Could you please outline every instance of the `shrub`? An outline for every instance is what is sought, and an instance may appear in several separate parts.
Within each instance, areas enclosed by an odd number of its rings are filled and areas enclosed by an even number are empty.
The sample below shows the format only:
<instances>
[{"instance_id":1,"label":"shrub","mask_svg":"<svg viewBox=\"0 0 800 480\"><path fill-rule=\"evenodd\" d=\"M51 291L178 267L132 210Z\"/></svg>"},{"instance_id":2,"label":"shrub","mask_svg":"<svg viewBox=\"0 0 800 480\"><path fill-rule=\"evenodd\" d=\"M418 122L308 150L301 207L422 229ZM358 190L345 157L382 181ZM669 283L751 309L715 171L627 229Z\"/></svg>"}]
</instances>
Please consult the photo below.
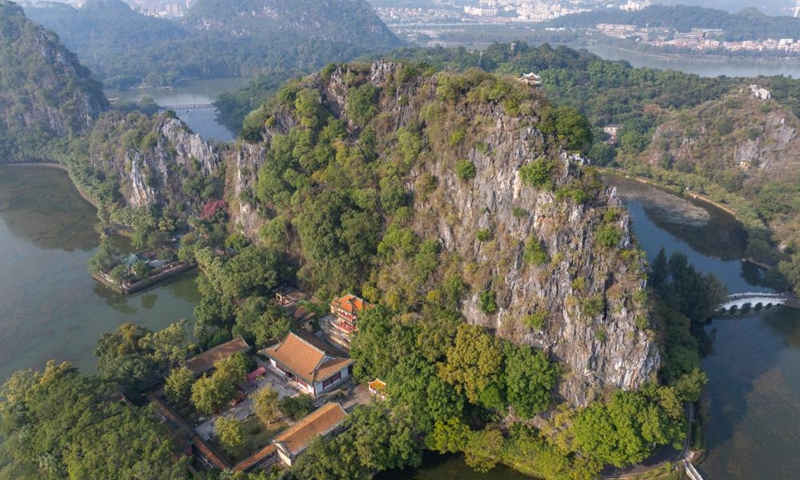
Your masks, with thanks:
<instances>
[{"instance_id":1,"label":"shrub","mask_svg":"<svg viewBox=\"0 0 800 480\"><path fill-rule=\"evenodd\" d=\"M533 235L531 235L526 243L523 255L523 259L525 263L535 265L541 265L549 261L549 257L542 243Z\"/></svg>"},{"instance_id":2,"label":"shrub","mask_svg":"<svg viewBox=\"0 0 800 480\"><path fill-rule=\"evenodd\" d=\"M461 143L464 139L465 138L465 134L464 130L457 130L451 134L449 138L449 142L452 147L454 147Z\"/></svg>"},{"instance_id":3,"label":"shrub","mask_svg":"<svg viewBox=\"0 0 800 480\"><path fill-rule=\"evenodd\" d=\"M528 210L519 207L515 207L512 209L512 213L515 218L523 218L528 216L529 214Z\"/></svg>"},{"instance_id":4,"label":"shrub","mask_svg":"<svg viewBox=\"0 0 800 480\"><path fill-rule=\"evenodd\" d=\"M527 165L520 167L520 176L523 183L527 186L537 188L543 188L549 190L553 190L553 182L551 176L553 170L555 166L553 162L543 157L541 157Z\"/></svg>"},{"instance_id":5,"label":"shrub","mask_svg":"<svg viewBox=\"0 0 800 480\"><path fill-rule=\"evenodd\" d=\"M476 232L476 236L479 241L484 242L485 242L491 239L492 235L492 233L490 229L481 229Z\"/></svg>"},{"instance_id":6,"label":"shrub","mask_svg":"<svg viewBox=\"0 0 800 480\"><path fill-rule=\"evenodd\" d=\"M537 310L532 313L528 315L523 318L523 324L526 326L535 330L541 331L544 327L548 318L548 314L547 311L541 310Z\"/></svg>"},{"instance_id":7,"label":"shrub","mask_svg":"<svg viewBox=\"0 0 800 480\"><path fill-rule=\"evenodd\" d=\"M479 307L482 312L486 314L492 314L496 312L498 308L496 301L496 295L494 291L490 290L485 290L479 294Z\"/></svg>"},{"instance_id":8,"label":"shrub","mask_svg":"<svg viewBox=\"0 0 800 480\"><path fill-rule=\"evenodd\" d=\"M605 224L598 229L597 236L597 240L599 245L606 248L614 248L618 246L622 239L622 232L620 228L611 224Z\"/></svg>"},{"instance_id":9,"label":"shrub","mask_svg":"<svg viewBox=\"0 0 800 480\"><path fill-rule=\"evenodd\" d=\"M588 298L584 301L582 310L584 314L588 317L595 317L603 313L606 307L605 300L602 294L597 294L592 296Z\"/></svg>"},{"instance_id":10,"label":"shrub","mask_svg":"<svg viewBox=\"0 0 800 480\"><path fill-rule=\"evenodd\" d=\"M586 192L580 188L576 187L561 187L556 193L556 198L560 201L566 198L570 198L574 203L578 204L582 204L589 198Z\"/></svg>"},{"instance_id":11,"label":"shrub","mask_svg":"<svg viewBox=\"0 0 800 480\"><path fill-rule=\"evenodd\" d=\"M474 164L468 160L462 160L456 163L456 173L459 179L463 181L474 179L476 175L476 168Z\"/></svg>"},{"instance_id":12,"label":"shrub","mask_svg":"<svg viewBox=\"0 0 800 480\"><path fill-rule=\"evenodd\" d=\"M369 83L365 83L356 89L352 90L346 101L346 110L349 116L361 125L365 124L376 114L378 110L377 106L380 89Z\"/></svg>"}]
</instances>

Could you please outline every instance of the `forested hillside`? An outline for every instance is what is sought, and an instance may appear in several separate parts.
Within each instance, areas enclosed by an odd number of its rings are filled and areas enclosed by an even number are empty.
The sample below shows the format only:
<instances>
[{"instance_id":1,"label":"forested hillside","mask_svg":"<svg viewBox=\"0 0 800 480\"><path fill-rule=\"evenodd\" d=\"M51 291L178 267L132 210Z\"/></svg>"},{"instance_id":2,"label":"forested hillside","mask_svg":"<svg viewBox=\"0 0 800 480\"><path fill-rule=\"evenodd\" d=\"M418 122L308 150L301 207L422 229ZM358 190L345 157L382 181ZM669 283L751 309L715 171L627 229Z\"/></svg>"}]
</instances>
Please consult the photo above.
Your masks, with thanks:
<instances>
[{"instance_id":1,"label":"forested hillside","mask_svg":"<svg viewBox=\"0 0 800 480\"><path fill-rule=\"evenodd\" d=\"M233 76L250 76L280 72L293 73L317 69L331 61L343 61L368 53L382 52L400 45L399 40L392 34L363 0L331 0L324 2L287 2L271 0L199 1L191 8L184 19L172 21L149 17L134 11L121 0L89 0L80 8L55 4L32 4L25 9L32 19L55 31L108 86L127 87L144 83L148 85L169 85L186 78L215 78Z\"/></svg>"},{"instance_id":2,"label":"forested hillside","mask_svg":"<svg viewBox=\"0 0 800 480\"><path fill-rule=\"evenodd\" d=\"M58 37L28 20L21 9L12 2L0 0L0 163L60 159L66 155L69 142L88 132L96 119L108 106L100 84L59 41Z\"/></svg>"},{"instance_id":3,"label":"forested hillside","mask_svg":"<svg viewBox=\"0 0 800 480\"><path fill-rule=\"evenodd\" d=\"M693 29L721 29L725 31L723 38L728 41L756 40L771 38L800 38L800 19L784 16L767 16L752 8L738 13L733 13L702 7L681 5L671 6L655 5L642 10L629 12L616 9L608 9L565 16L550 22L553 27L586 28L594 28L600 23L634 25L641 28L666 28L682 32L688 32Z\"/></svg>"},{"instance_id":4,"label":"forested hillside","mask_svg":"<svg viewBox=\"0 0 800 480\"><path fill-rule=\"evenodd\" d=\"M280 337L281 320L264 308L268 291L283 282L293 282L323 298L350 290L381 306L363 315L352 349L358 379L386 378L390 401L354 415L349 432L333 440L316 441L291 473L296 479L367 478L376 471L420 463L421 445L442 452L466 452L468 464L485 471L500 461L545 478L592 478L604 464L625 465L647 458L653 446L680 442L684 429L681 401L696 401L704 380L688 316L699 321L722 292L718 285L676 259L661 273L665 290L680 282L700 293L701 303L676 292L669 307L647 299L641 253L631 242L627 214L590 167L568 153L587 148L593 139L589 123L573 108L551 106L541 92L516 81L473 70L457 75L421 65L378 62L329 66L319 74L289 84L244 122L243 141L226 154L226 210L194 224L197 231L183 241L182 256L195 255L200 265L203 299L196 309L196 337L210 346L238 334L258 342ZM231 260L215 257L209 247L222 242L218 222L230 224L236 232L224 241L242 252ZM534 429L527 420L563 404L557 415ZM357 442L360 448L345 459L335 453ZM616 421L621 412L639 411L623 424Z\"/></svg>"},{"instance_id":5,"label":"forested hillside","mask_svg":"<svg viewBox=\"0 0 800 480\"><path fill-rule=\"evenodd\" d=\"M145 16L135 11L122 0L87 0L81 8L62 3L33 4L25 6L26 14L34 21L56 32L67 47L78 54L80 60L108 85L124 86L137 83L149 73L153 72L151 79L154 83L174 80L176 73L170 73L176 67L162 56L170 50L166 49L161 52L162 59L154 57L155 53L142 56L142 51L156 45L164 45L188 37L187 33L177 24L168 20ZM154 66L161 60L164 73L155 72Z\"/></svg>"}]
</instances>

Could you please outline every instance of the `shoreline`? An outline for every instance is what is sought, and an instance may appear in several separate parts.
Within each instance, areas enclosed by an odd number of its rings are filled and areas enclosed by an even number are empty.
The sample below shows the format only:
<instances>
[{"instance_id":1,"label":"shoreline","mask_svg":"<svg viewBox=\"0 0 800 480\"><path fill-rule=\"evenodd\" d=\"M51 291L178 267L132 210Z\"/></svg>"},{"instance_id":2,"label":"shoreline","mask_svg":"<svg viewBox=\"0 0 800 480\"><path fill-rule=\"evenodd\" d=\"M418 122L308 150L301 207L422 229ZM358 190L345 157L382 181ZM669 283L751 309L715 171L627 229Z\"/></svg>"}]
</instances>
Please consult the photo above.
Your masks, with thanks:
<instances>
[{"instance_id":1,"label":"shoreline","mask_svg":"<svg viewBox=\"0 0 800 480\"><path fill-rule=\"evenodd\" d=\"M728 206L717 202L704 195L685 190L677 190L674 185L665 185L643 177L634 176L627 172L610 168L598 168L601 173L617 176L640 183L655 187L667 189L682 197L687 197L710 205L730 215L740 222L734 210Z\"/></svg>"},{"instance_id":2,"label":"shoreline","mask_svg":"<svg viewBox=\"0 0 800 480\"><path fill-rule=\"evenodd\" d=\"M737 56L713 55L714 54L702 55L691 55L647 52L629 48L597 42L587 42L583 44L575 43L567 46L578 49L587 49L592 46L616 50L620 52L631 53L658 59L672 61L693 61L697 63L701 63L711 61L721 63L732 60L737 61L753 60L757 63L772 63L777 66L785 64L787 62L800 66L800 56L780 57Z\"/></svg>"},{"instance_id":3,"label":"shoreline","mask_svg":"<svg viewBox=\"0 0 800 480\"><path fill-rule=\"evenodd\" d=\"M57 169L66 172L72 184L81 197L86 201L92 205L95 209L99 209L99 204L81 189L79 185L75 182L70 173L69 167L60 163L52 162L24 162L20 163L13 163L3 164L4 166L25 167L39 167Z\"/></svg>"}]
</instances>

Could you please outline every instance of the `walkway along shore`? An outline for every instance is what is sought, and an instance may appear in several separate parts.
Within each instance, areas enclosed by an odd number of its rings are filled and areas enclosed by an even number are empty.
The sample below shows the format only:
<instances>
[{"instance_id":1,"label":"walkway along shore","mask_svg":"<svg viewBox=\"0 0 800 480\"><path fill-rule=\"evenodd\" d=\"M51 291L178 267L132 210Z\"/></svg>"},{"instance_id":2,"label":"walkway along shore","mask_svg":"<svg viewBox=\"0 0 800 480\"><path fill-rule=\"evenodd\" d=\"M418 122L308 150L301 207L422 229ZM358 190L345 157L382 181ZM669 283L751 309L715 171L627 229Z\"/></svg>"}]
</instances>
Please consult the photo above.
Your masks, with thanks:
<instances>
[{"instance_id":1,"label":"walkway along shore","mask_svg":"<svg viewBox=\"0 0 800 480\"><path fill-rule=\"evenodd\" d=\"M196 263L177 263L177 264L147 279L127 285L121 285L113 280L104 273L92 274L93 278L107 287L121 294L132 294L188 271L196 268Z\"/></svg>"}]
</instances>

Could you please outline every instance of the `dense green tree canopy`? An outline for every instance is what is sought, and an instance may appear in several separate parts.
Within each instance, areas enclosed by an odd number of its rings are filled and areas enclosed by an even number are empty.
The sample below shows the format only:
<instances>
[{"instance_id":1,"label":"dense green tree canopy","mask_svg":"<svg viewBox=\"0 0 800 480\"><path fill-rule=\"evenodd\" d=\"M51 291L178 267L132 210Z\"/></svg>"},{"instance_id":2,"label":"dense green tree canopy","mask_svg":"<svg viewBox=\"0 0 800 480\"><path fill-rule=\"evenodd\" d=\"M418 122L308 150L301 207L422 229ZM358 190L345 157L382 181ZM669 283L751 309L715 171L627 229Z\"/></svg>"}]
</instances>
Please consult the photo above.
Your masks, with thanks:
<instances>
[{"instance_id":1,"label":"dense green tree canopy","mask_svg":"<svg viewBox=\"0 0 800 480\"><path fill-rule=\"evenodd\" d=\"M144 479L159 478L188 478L184 460L175 460L175 446L154 415L123 404L111 386L96 379L81 376L71 364L50 362L44 371L36 372L23 370L15 373L0 389L0 434L7 439L0 446L4 453L10 454L14 459L13 464L0 466L0 473L11 478L33 478L50 479L75 478L99 479L116 478Z\"/></svg>"}]
</instances>

